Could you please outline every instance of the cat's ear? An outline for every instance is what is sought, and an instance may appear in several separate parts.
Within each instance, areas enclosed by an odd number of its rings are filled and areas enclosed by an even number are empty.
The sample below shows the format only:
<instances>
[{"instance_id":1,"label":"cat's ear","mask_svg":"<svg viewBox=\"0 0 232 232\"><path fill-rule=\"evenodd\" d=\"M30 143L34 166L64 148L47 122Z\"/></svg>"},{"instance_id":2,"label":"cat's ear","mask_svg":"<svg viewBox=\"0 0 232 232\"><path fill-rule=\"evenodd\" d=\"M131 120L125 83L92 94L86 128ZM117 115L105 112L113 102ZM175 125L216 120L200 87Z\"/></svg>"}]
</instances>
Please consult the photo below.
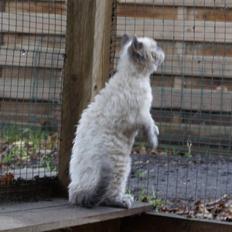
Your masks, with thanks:
<instances>
[{"instance_id":1,"label":"cat's ear","mask_svg":"<svg viewBox=\"0 0 232 232\"><path fill-rule=\"evenodd\" d=\"M130 39L130 36L128 34L124 34L121 39L121 47L124 47L126 43L128 43Z\"/></svg>"},{"instance_id":2,"label":"cat's ear","mask_svg":"<svg viewBox=\"0 0 232 232\"><path fill-rule=\"evenodd\" d=\"M142 43L138 41L137 37L133 36L132 40L132 44L131 45L134 50L135 51L139 51L143 49L143 43Z\"/></svg>"},{"instance_id":3,"label":"cat's ear","mask_svg":"<svg viewBox=\"0 0 232 232\"><path fill-rule=\"evenodd\" d=\"M136 61L140 61L140 62L145 60L146 58L144 47L143 43L138 41L137 37L134 36L132 39L132 41L131 45L129 49L130 54L132 58L138 60Z\"/></svg>"}]
</instances>

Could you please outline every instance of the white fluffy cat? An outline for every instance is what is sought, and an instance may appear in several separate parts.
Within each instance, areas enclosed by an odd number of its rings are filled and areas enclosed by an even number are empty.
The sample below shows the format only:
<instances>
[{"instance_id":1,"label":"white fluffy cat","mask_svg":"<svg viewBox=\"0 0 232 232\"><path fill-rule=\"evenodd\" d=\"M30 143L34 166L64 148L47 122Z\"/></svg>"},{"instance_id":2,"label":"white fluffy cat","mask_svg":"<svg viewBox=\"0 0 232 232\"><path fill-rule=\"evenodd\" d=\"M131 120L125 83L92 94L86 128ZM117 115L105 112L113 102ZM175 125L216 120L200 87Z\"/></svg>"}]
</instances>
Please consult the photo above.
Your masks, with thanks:
<instances>
[{"instance_id":1,"label":"white fluffy cat","mask_svg":"<svg viewBox=\"0 0 232 232\"><path fill-rule=\"evenodd\" d=\"M158 128L152 118L150 111L152 100L152 92L150 82L150 75L157 70L158 66L163 62L165 56L162 50L153 39L144 37L138 38L124 35L122 39L122 48L116 72L106 85L95 98L93 102L83 112L76 131L70 164L70 175L71 181L69 187L69 201L73 204L80 205L86 207L93 207L99 205L106 205L118 207L130 208L134 201L132 196L125 193L127 179L130 172L131 161L130 154L137 132L142 129L146 132L150 146L155 148L158 144L157 137L159 133Z\"/></svg>"}]
</instances>

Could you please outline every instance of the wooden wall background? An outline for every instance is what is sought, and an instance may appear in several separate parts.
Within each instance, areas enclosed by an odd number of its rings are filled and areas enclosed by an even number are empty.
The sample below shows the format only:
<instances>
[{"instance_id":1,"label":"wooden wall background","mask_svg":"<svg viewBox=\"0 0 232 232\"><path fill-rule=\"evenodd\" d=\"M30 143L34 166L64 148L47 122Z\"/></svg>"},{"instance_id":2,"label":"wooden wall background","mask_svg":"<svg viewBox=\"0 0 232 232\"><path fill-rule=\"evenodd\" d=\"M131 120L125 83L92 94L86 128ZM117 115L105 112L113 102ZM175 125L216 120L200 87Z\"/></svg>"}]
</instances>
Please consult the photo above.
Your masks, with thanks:
<instances>
[{"instance_id":1,"label":"wooden wall background","mask_svg":"<svg viewBox=\"0 0 232 232\"><path fill-rule=\"evenodd\" d=\"M0 117L3 124L8 122L31 125L47 125L57 123L60 116L60 111L62 84L62 71L64 58L65 40L64 41L66 22L66 0L1 0L0 5Z\"/></svg>"},{"instance_id":2,"label":"wooden wall background","mask_svg":"<svg viewBox=\"0 0 232 232\"><path fill-rule=\"evenodd\" d=\"M147 36L155 38L166 53L166 60L163 66L152 79L154 100L153 104L154 110L154 117L159 123L161 130L161 141L166 143L175 142L185 145L188 138L196 145L206 145L223 149L231 153L232 125L232 37L232 2L224 0L151 0L119 0L117 10L117 33L118 41L125 32L132 35L143 36Z\"/></svg>"},{"instance_id":3,"label":"wooden wall background","mask_svg":"<svg viewBox=\"0 0 232 232\"><path fill-rule=\"evenodd\" d=\"M232 45L232 1L226 0L118 0L116 13L117 21L115 29L116 36L115 40L117 45L120 39L125 32L132 35L154 37L166 52L166 59L165 63L152 80L154 97L154 117L159 123L161 134L161 143L177 143L186 144L186 139L191 139L195 144L215 146L231 152L232 142ZM16 122L37 125L53 123L59 120L62 88L62 69L64 60L66 16L66 0L1 0L0 5L0 117L2 122ZM116 62L119 49L116 45Z\"/></svg>"}]
</instances>

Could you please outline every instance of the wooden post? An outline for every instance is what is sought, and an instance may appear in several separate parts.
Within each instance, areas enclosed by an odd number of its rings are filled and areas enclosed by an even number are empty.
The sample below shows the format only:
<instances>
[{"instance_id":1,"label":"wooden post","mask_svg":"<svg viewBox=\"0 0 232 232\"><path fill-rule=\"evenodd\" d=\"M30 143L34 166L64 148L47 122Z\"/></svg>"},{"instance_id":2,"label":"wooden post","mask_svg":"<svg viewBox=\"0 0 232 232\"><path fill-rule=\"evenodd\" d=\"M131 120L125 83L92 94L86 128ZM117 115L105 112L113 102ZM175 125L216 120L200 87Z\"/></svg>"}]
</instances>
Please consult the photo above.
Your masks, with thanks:
<instances>
[{"instance_id":1,"label":"wooden post","mask_svg":"<svg viewBox=\"0 0 232 232\"><path fill-rule=\"evenodd\" d=\"M5 0L1 0L3 1L0 1L0 11L1 13L5 11ZM0 33L0 45L1 47L4 43L4 41L3 37L4 37L3 33ZM0 68L0 79L2 76L2 65ZM0 109L1 107L1 101L0 103Z\"/></svg>"},{"instance_id":2,"label":"wooden post","mask_svg":"<svg viewBox=\"0 0 232 232\"><path fill-rule=\"evenodd\" d=\"M59 171L58 175L61 185L66 188L69 181L68 174L68 170L73 138L74 138L75 126L77 123L83 110L95 95L104 85L109 73L110 44L112 13L112 0L68 0L67 26L66 41L66 56L64 72L62 116L61 125L61 137L59 159Z\"/></svg>"}]
</instances>

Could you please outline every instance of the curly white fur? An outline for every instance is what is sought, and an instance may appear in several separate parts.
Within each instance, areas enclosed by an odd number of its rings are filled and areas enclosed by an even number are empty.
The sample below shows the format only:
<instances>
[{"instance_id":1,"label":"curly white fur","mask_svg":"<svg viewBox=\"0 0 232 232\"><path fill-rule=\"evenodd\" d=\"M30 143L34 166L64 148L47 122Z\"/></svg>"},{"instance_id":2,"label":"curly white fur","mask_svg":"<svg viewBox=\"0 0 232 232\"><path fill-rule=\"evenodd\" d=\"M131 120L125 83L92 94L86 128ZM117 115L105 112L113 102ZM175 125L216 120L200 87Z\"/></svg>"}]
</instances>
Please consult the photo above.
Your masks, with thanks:
<instances>
[{"instance_id":1,"label":"curly white fur","mask_svg":"<svg viewBox=\"0 0 232 232\"><path fill-rule=\"evenodd\" d=\"M70 166L70 174L71 182L69 186L69 202L89 207L101 204L130 208L133 202L133 197L125 194L126 184L130 169L131 161L130 154L134 141L136 135L139 129L145 129L151 146L155 148L158 144L157 136L159 133L158 128L152 118L150 112L152 101L152 94L150 82L150 74L156 71L159 64L163 62L164 58L164 53L157 45L155 41L149 38L141 38L135 39L128 38L121 52L116 74L112 77L106 85L95 98L93 102L85 109L78 124L71 157ZM146 54L146 65L141 68L139 63L134 62L129 51L134 42L135 47L142 44L142 48ZM156 58L150 56L155 53Z\"/></svg>"}]
</instances>

